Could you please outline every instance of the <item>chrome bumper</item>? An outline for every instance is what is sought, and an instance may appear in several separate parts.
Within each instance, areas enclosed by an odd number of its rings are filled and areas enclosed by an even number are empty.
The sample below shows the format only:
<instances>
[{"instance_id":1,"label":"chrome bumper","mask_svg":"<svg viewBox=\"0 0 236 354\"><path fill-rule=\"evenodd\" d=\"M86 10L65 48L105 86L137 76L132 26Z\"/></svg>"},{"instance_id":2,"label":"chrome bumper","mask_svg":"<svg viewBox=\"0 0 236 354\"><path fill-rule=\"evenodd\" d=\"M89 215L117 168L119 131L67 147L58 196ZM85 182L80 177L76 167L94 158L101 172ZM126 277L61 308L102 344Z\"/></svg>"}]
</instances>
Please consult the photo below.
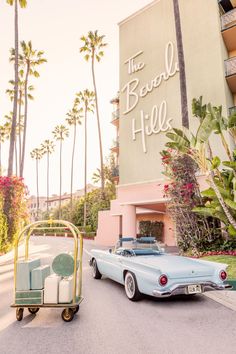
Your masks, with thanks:
<instances>
[{"instance_id":1,"label":"chrome bumper","mask_svg":"<svg viewBox=\"0 0 236 354\"><path fill-rule=\"evenodd\" d=\"M187 290L189 285L194 285L189 283L190 284L177 284L172 287L168 290L162 290L164 291L156 290L158 289L153 290L153 296L161 298L168 297L175 295L183 295L181 294L189 295L188 290ZM197 285L201 285L201 293L197 293L200 294L208 291L219 290L229 290L233 287L229 284L221 284L221 285L211 282L205 282L203 283L196 283Z\"/></svg>"}]
</instances>

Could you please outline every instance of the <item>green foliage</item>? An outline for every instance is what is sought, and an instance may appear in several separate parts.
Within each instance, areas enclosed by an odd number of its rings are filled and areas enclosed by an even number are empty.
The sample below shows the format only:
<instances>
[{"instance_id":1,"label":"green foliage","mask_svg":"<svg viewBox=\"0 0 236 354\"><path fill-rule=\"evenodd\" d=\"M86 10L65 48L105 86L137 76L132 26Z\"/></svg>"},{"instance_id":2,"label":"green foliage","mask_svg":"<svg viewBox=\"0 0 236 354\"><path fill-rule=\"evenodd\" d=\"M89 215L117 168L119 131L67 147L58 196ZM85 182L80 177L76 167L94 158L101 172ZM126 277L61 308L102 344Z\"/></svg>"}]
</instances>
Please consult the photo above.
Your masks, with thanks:
<instances>
[{"instance_id":1,"label":"green foliage","mask_svg":"<svg viewBox=\"0 0 236 354\"><path fill-rule=\"evenodd\" d=\"M139 222L139 226L140 234L144 236L150 236L155 237L158 241L162 240L163 233L164 223L160 221L152 221L146 220L148 221L141 221Z\"/></svg>"},{"instance_id":2,"label":"green foliage","mask_svg":"<svg viewBox=\"0 0 236 354\"><path fill-rule=\"evenodd\" d=\"M165 195L169 200L167 203L167 209L175 223L178 245L181 251L185 252L193 249L198 252L211 247L214 242L220 244L223 242L221 234L218 220L212 218L214 209L206 208L203 204L195 174L198 170L198 166L190 155L168 149L161 152L163 164L165 167L165 174L170 178L170 182L164 186L164 191ZM193 209L197 209L198 213L194 212Z\"/></svg>"},{"instance_id":3,"label":"green foliage","mask_svg":"<svg viewBox=\"0 0 236 354\"><path fill-rule=\"evenodd\" d=\"M231 279L236 279L236 258L235 256L221 255L216 255L214 256L209 256L203 257L200 259L207 260L213 262L217 262L225 264L228 264L229 267L227 268L228 278Z\"/></svg>"},{"instance_id":4,"label":"green foliage","mask_svg":"<svg viewBox=\"0 0 236 354\"><path fill-rule=\"evenodd\" d=\"M110 199L114 199L115 195L111 195L109 190L105 189L105 194L103 197L99 188L87 193L86 201L87 207L87 213L86 218L87 222L86 231L89 232L96 232L97 228L98 220L98 212L101 210L105 210L109 209L110 205ZM78 200L73 202L72 212L71 214L70 203L67 204L61 208L61 215L62 219L70 221L74 224L80 227L83 227L84 215L84 203L85 199L83 197ZM53 215L52 214L53 219L57 219L59 216L59 210L58 208L54 210Z\"/></svg>"},{"instance_id":5,"label":"green foliage","mask_svg":"<svg viewBox=\"0 0 236 354\"><path fill-rule=\"evenodd\" d=\"M209 177L207 179L211 187L201 193L203 198L198 204L192 206L192 211L204 219L212 218L216 218L225 225L224 232L227 231L229 237L236 237L236 151L230 151L230 147L227 142L224 136L224 131L228 131L236 144L236 115L234 114L228 118L222 117L222 106L215 107L210 104L202 104L202 96L198 99L193 99L192 104L192 110L193 114L199 121L199 125L196 136L190 132L185 130L173 129L173 131L166 134L170 141L165 145L180 154L186 155L195 162L202 173L206 173ZM219 156L213 156L209 140L210 137L213 133L218 135L221 143L228 157L228 161L221 162ZM166 168L165 174L168 175L168 169L170 169L171 159L162 155ZM222 163L228 169L219 169ZM191 140L185 137L191 134ZM190 144L188 148L188 140ZM171 192L171 189L166 191Z\"/></svg>"},{"instance_id":6,"label":"green foliage","mask_svg":"<svg viewBox=\"0 0 236 354\"><path fill-rule=\"evenodd\" d=\"M7 224L6 217L3 212L3 198L1 194L0 195L0 252L4 252L7 251L8 247L7 236Z\"/></svg>"},{"instance_id":7,"label":"green foliage","mask_svg":"<svg viewBox=\"0 0 236 354\"><path fill-rule=\"evenodd\" d=\"M17 234L23 225L28 219L26 198L27 194L27 190L23 182L22 178L14 177L7 177L1 176L0 179L0 229L1 227L0 235L1 239L0 242L0 246L2 250L6 251L13 243Z\"/></svg>"}]
</instances>

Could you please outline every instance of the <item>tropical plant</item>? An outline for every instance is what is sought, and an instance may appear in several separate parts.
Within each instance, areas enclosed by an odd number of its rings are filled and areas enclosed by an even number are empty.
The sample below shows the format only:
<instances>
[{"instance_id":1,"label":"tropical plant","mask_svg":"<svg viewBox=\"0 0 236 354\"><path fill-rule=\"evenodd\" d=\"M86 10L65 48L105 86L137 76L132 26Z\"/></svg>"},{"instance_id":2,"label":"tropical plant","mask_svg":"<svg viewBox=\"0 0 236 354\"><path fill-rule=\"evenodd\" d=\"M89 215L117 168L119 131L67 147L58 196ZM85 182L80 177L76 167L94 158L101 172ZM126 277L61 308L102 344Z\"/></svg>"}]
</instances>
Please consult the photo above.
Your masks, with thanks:
<instances>
[{"instance_id":1,"label":"tropical plant","mask_svg":"<svg viewBox=\"0 0 236 354\"><path fill-rule=\"evenodd\" d=\"M72 150L71 169L71 177L70 196L70 205L71 211L72 213L73 195L73 179L74 165L74 161L75 147L76 141L77 125L80 125L81 123L81 114L83 110L80 106L80 108L78 108L79 100L79 98L77 98L74 103L73 107L67 114L68 118L66 120L69 126L73 126L73 143Z\"/></svg>"},{"instance_id":2,"label":"tropical plant","mask_svg":"<svg viewBox=\"0 0 236 354\"><path fill-rule=\"evenodd\" d=\"M47 156L47 216L49 213L49 166L50 168L49 159L50 155L54 150L55 146L53 142L53 141L46 139L41 145L42 154L44 155L45 153Z\"/></svg>"},{"instance_id":3,"label":"tropical plant","mask_svg":"<svg viewBox=\"0 0 236 354\"><path fill-rule=\"evenodd\" d=\"M23 80L24 72L22 68L19 73L18 84L18 118L16 126L16 140L18 135L18 143L19 159L18 157L19 163L18 161L19 166L21 165L22 151L22 134L24 131L24 116L21 114L22 110L22 106L24 105L25 85L25 80ZM11 101L13 101L14 97L14 88L15 84L14 80L10 80L9 82L12 87L12 88L7 89L6 92L8 95ZM27 97L29 100L33 100L34 98L32 94L33 89L35 88L31 85L29 85L27 89L28 92ZM14 50L12 50L11 53L11 61L14 57ZM16 149L16 142L15 143L15 151Z\"/></svg>"},{"instance_id":4,"label":"tropical plant","mask_svg":"<svg viewBox=\"0 0 236 354\"><path fill-rule=\"evenodd\" d=\"M5 214L4 216L3 207L3 196L1 190L0 192L0 253L2 252L6 252L8 249L7 232L7 222Z\"/></svg>"},{"instance_id":5,"label":"tropical plant","mask_svg":"<svg viewBox=\"0 0 236 354\"><path fill-rule=\"evenodd\" d=\"M25 8L27 5L27 0L7 0L7 3L11 5L12 7L14 4L14 27L15 47L14 45L15 55L14 67L15 75L14 100L13 107L13 117L10 138L9 154L8 159L8 176L12 176L13 172L14 149L15 143L16 124L17 120L17 111L18 89L18 48L19 44L18 33L18 4L19 2L21 8Z\"/></svg>"},{"instance_id":6,"label":"tropical plant","mask_svg":"<svg viewBox=\"0 0 236 354\"><path fill-rule=\"evenodd\" d=\"M94 88L95 97L95 101L97 121L98 133L99 139L100 159L101 181L101 185L102 195L104 192L104 176L103 155L102 140L100 122L98 102L98 98L97 91L95 76L95 59L98 63L104 55L104 51L103 50L107 43L104 43L103 40L105 35L99 36L97 30L93 31L95 32L89 31L87 37L82 35L81 39L84 43L82 47L80 48L80 52L85 54L84 57L86 61L91 60L91 64L93 84Z\"/></svg>"},{"instance_id":7,"label":"tropical plant","mask_svg":"<svg viewBox=\"0 0 236 354\"><path fill-rule=\"evenodd\" d=\"M42 149L38 148L36 148L32 150L30 154L31 156L31 158L35 159L36 165L36 179L37 197L37 212L36 210L37 219L38 221L39 211L39 177L39 168L38 170L39 161L42 157Z\"/></svg>"},{"instance_id":8,"label":"tropical plant","mask_svg":"<svg viewBox=\"0 0 236 354\"><path fill-rule=\"evenodd\" d=\"M116 195L116 189L113 176L113 172L115 167L115 161L114 156L112 153L108 158L106 162L106 164L104 164L104 174L105 192L106 196L110 198L108 199L114 199ZM93 174L92 179L95 184L99 183L101 180L101 171L98 167L97 169Z\"/></svg>"},{"instance_id":9,"label":"tropical plant","mask_svg":"<svg viewBox=\"0 0 236 354\"><path fill-rule=\"evenodd\" d=\"M28 192L26 187L23 182L21 178L14 176L10 177L4 176L0 176L0 193L3 199L3 209L4 213L7 223L7 241L9 245L12 245L19 230L23 227L25 222L28 220L27 205L27 199L26 199Z\"/></svg>"},{"instance_id":10,"label":"tropical plant","mask_svg":"<svg viewBox=\"0 0 236 354\"><path fill-rule=\"evenodd\" d=\"M59 204L59 218L61 218L61 204L62 186L62 142L63 142L65 138L69 136L69 132L68 128L63 125L57 125L53 131L52 134L53 132L54 139L60 142L60 175L59 173L60 179L60 185Z\"/></svg>"},{"instance_id":11,"label":"tropical plant","mask_svg":"<svg viewBox=\"0 0 236 354\"><path fill-rule=\"evenodd\" d=\"M80 112L83 113L84 121L84 151L85 155L84 160L84 194L85 198L84 207L84 227L86 227L87 203L86 205L87 185L87 116L88 112L94 112L94 105L95 95L93 91L89 91L88 89L83 90L85 91L81 91L76 94L77 100L77 102L81 104L82 109L84 109Z\"/></svg>"},{"instance_id":12,"label":"tropical plant","mask_svg":"<svg viewBox=\"0 0 236 354\"><path fill-rule=\"evenodd\" d=\"M171 141L166 144L169 148L174 149L182 153L188 154L198 165L200 169L207 177L211 188L202 194L206 197L210 197L214 199L211 208L214 204L214 214L212 209L198 208L193 210L204 215L213 216L218 218L226 225L228 232L236 234L236 216L234 206L234 194L232 190L234 174L236 170L236 163L232 160L226 140L223 135L223 130L227 128L228 124L227 120L222 117L221 107L214 107L210 104L206 105L202 105L202 99L201 96L199 100L193 100L193 113L199 120L199 126L196 135L191 134L191 138L188 138L186 134L181 130L177 129L173 129L173 131L166 134ZM231 173L219 169L221 162L218 156L212 156L212 150L209 142L209 138L212 133L216 133L221 139L223 145L230 160L222 163L224 165L231 169Z\"/></svg>"},{"instance_id":13,"label":"tropical plant","mask_svg":"<svg viewBox=\"0 0 236 354\"><path fill-rule=\"evenodd\" d=\"M109 209L110 205L110 200L105 191L105 198L101 196L100 189L95 189L94 191L88 192L86 196L86 201L84 197L81 198L73 204L73 212L71 221L76 225L83 228L87 232L89 227L91 232L96 232L98 223L98 212L101 210L105 210ZM84 203L88 204L86 209L87 213L86 218L87 223L84 227Z\"/></svg>"},{"instance_id":14,"label":"tropical plant","mask_svg":"<svg viewBox=\"0 0 236 354\"><path fill-rule=\"evenodd\" d=\"M190 249L197 253L202 250L211 248L214 243L219 245L223 242L218 220L202 217L191 210L196 206L204 205L203 204L196 175L199 169L195 161L187 154L171 149L161 151L163 165L165 168L165 174L169 180L164 186L164 194L167 199L166 203L168 212L175 224L177 240L178 245L181 251L185 252Z\"/></svg>"},{"instance_id":15,"label":"tropical plant","mask_svg":"<svg viewBox=\"0 0 236 354\"><path fill-rule=\"evenodd\" d=\"M34 76L36 79L40 76L36 68L47 61L44 57L43 59L44 52L42 51L33 50L31 40L27 44L25 41L21 41L21 47L22 53L19 54L19 64L21 68L25 69L24 88L24 96L25 100L24 105L24 129L23 133L22 152L20 168L20 176L23 176L24 164L25 157L26 139L27 126L28 112L28 84L29 76ZM12 52L12 60L16 60L16 54L14 50Z\"/></svg>"},{"instance_id":16,"label":"tropical plant","mask_svg":"<svg viewBox=\"0 0 236 354\"><path fill-rule=\"evenodd\" d=\"M179 0L173 0L174 15L176 36L177 46L179 64L180 80L180 87L181 101L182 123L183 127L189 129L188 105L187 98L186 78L185 69L185 64L184 53L182 37L181 21L179 7Z\"/></svg>"}]
</instances>

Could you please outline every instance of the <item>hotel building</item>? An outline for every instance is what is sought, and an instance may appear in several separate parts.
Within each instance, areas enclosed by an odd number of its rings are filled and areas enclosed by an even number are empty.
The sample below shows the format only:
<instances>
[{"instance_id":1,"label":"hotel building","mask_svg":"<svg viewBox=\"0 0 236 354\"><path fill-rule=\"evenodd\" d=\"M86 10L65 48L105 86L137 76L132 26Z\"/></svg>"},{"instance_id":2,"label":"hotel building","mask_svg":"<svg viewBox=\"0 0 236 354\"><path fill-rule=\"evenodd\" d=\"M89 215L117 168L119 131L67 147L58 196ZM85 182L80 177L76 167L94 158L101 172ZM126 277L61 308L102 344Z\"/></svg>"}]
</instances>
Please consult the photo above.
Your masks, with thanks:
<instances>
[{"instance_id":1,"label":"hotel building","mask_svg":"<svg viewBox=\"0 0 236 354\"><path fill-rule=\"evenodd\" d=\"M173 127L182 128L180 80L174 13L172 0L156 0L120 23L119 22L120 44L120 78L119 97L112 100L114 111L112 115L112 123L116 126L118 139L113 149L116 154L117 168L114 174L117 184L117 198L111 202L110 210L100 212L96 241L98 244L111 245L115 243L119 236L135 236L139 231L139 221L144 220L154 220L164 222L163 242L167 245L176 245L174 226L169 216L166 212L166 201L163 195L163 186L165 182L161 160L160 152L164 147L167 140L165 133ZM236 110L236 0L187 0L179 0L179 4L185 67L190 131L195 132L198 122L191 114L191 104L193 98L203 97L204 102L210 102L214 105L222 105L224 117ZM219 140L215 139L211 142L214 154L224 157L219 144Z\"/></svg>"}]
</instances>

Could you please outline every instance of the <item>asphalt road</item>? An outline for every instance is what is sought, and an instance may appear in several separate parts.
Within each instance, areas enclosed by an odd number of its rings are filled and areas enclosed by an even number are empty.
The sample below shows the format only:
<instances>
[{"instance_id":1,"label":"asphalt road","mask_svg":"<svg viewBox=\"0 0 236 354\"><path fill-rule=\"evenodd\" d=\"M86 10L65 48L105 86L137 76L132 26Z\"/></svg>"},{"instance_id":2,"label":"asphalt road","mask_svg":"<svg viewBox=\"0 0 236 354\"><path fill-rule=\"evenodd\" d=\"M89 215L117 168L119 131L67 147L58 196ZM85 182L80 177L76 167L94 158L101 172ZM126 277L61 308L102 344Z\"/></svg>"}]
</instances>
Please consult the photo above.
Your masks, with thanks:
<instances>
[{"instance_id":1,"label":"asphalt road","mask_svg":"<svg viewBox=\"0 0 236 354\"><path fill-rule=\"evenodd\" d=\"M25 309L24 318L20 323L15 318L15 310L9 307L13 299L13 265L11 257L0 259L0 354L35 354L67 353L74 354L168 354L215 354L219 353L226 354L236 353L236 313L204 296L197 296L193 298L177 297L169 299L158 299L147 297L137 303L129 301L126 297L122 286L108 279L94 280L91 275L91 271L88 265L88 254L84 252L83 292L84 300L80 306L80 310L71 323L65 323L61 318L61 310L55 309L41 309L37 315L31 315ZM56 255L73 247L72 239L59 238L39 237L32 239L31 255L43 257L43 262L46 263ZM85 242L85 249L91 250L91 242Z\"/></svg>"}]
</instances>

